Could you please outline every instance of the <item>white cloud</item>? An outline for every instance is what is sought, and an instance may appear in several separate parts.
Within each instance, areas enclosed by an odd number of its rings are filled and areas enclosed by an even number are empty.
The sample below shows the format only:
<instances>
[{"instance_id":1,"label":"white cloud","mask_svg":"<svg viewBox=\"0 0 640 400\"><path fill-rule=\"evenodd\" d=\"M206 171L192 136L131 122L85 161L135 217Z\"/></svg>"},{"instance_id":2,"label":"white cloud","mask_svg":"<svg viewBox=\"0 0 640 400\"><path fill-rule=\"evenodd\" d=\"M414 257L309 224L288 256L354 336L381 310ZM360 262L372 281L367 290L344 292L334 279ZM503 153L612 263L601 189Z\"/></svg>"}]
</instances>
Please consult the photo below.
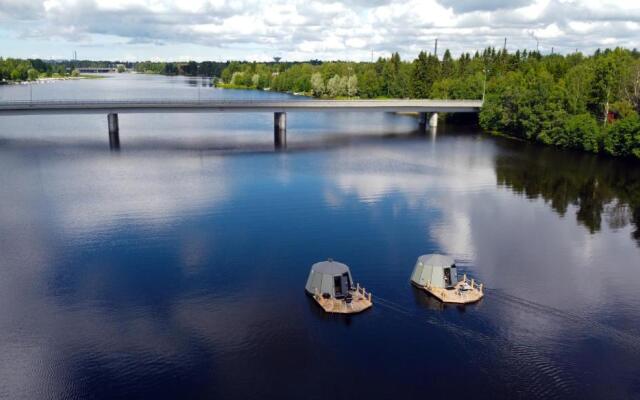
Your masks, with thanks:
<instances>
[{"instance_id":1,"label":"white cloud","mask_svg":"<svg viewBox=\"0 0 640 400\"><path fill-rule=\"evenodd\" d=\"M562 36L564 32L557 26L558 25L554 23L549 25L542 29L540 29L534 30L535 36L536 37L541 39L556 38Z\"/></svg>"},{"instance_id":2,"label":"white cloud","mask_svg":"<svg viewBox=\"0 0 640 400\"><path fill-rule=\"evenodd\" d=\"M0 0L0 24L5 35L0 40L3 56L25 56L37 53L44 58L52 57L52 52L69 54L81 44L86 58L123 58L128 54L136 54L136 58L174 59L176 48L188 46L196 58L223 59L227 58L250 59L251 55L278 54L289 60L310 58L368 60L372 52L383 55L396 50L405 58L413 58L420 49L430 49L435 38L439 38L442 48L449 48L455 54L501 43L506 36L511 48L534 48L536 44L530 33L534 33L544 51L554 47L556 51L591 50L605 45L633 47L637 45L640 16L640 4L629 1L606 2L591 0L501 0L458 2L447 0L396 0L382 1L254 0L231 1L219 0L185 0L178 2L163 0L134 1L130 0L58 0L34 1Z\"/></svg>"}]
</instances>

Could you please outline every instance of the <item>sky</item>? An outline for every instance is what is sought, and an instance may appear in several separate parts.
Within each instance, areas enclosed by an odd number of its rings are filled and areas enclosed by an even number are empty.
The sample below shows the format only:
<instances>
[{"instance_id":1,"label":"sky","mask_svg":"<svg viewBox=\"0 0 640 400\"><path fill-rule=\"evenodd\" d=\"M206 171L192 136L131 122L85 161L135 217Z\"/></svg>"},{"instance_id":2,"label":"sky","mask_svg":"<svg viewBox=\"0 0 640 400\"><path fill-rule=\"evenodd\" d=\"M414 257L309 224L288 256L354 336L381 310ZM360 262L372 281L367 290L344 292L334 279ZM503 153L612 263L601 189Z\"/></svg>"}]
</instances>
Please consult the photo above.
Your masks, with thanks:
<instances>
[{"instance_id":1,"label":"sky","mask_svg":"<svg viewBox=\"0 0 640 400\"><path fill-rule=\"evenodd\" d=\"M640 48L640 0L373 0L318 1L314 0L189 0L172 1L157 0L0 0L0 57L71 59L75 50L79 59L140 61L235 60L269 61L276 55L289 62L313 59L366 61L398 51L403 59L413 59L422 50L432 51L437 37L439 54L447 47L456 55L490 46L502 47L507 37L507 50L539 48L543 53L593 52L597 48L622 46L629 48Z\"/></svg>"}]
</instances>

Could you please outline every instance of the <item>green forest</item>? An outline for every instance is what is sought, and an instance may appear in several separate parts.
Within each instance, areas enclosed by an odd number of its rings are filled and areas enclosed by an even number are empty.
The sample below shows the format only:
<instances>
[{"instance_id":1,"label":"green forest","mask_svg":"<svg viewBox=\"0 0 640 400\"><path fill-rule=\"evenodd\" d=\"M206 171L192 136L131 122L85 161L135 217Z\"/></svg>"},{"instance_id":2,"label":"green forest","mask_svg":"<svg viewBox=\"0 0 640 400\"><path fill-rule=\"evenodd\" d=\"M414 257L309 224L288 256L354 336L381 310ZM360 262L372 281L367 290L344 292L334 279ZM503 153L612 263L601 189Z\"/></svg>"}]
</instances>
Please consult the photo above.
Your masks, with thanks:
<instances>
[{"instance_id":1,"label":"green forest","mask_svg":"<svg viewBox=\"0 0 640 400\"><path fill-rule=\"evenodd\" d=\"M60 77L69 75L65 65L48 63L38 59L29 60L15 59L10 58L4 59L0 58L0 82L23 81L32 81L42 77Z\"/></svg>"},{"instance_id":2,"label":"green forest","mask_svg":"<svg viewBox=\"0 0 640 400\"><path fill-rule=\"evenodd\" d=\"M192 61L180 63L181 62L157 62L146 61L134 63L132 67L136 72L169 75L201 76L208 77L219 77L224 69L229 64L226 62L216 62L208 61L198 62Z\"/></svg>"},{"instance_id":3,"label":"green forest","mask_svg":"<svg viewBox=\"0 0 640 400\"><path fill-rule=\"evenodd\" d=\"M620 156L640 157L640 54L637 50L615 49L599 50L589 56L579 53L563 55L523 51L510 52L487 47L483 52L465 53L454 59L448 50L440 57L422 52L413 61L403 61L397 53L370 63L339 62L277 63L263 63L231 62L221 73L219 87L262 89L301 94L324 98L421 98L446 99L486 99L479 117L480 126L487 131L571 149Z\"/></svg>"},{"instance_id":4,"label":"green forest","mask_svg":"<svg viewBox=\"0 0 640 400\"><path fill-rule=\"evenodd\" d=\"M0 83L73 75L79 67L112 67L120 65L140 73L213 77L219 87L267 90L294 93L323 98L392 98L485 99L478 123L486 131L569 149L618 156L640 158L640 52L621 48L600 50L589 56L581 53L543 55L536 51L509 52L503 49L488 48L480 52L462 54L455 59L447 49L440 58L422 51L414 60L401 60L399 53L371 62L322 61L257 63L253 62L125 62L64 60L47 62L37 59L24 60L0 58Z\"/></svg>"},{"instance_id":5,"label":"green forest","mask_svg":"<svg viewBox=\"0 0 640 400\"><path fill-rule=\"evenodd\" d=\"M185 62L153 62L149 61L137 62L106 61L74 60L44 61L40 59L24 59L0 58L0 83L31 81L41 78L52 77L56 78L77 75L77 68L117 68L119 73L127 69L141 73L213 77L220 76L222 71L229 63L225 62L214 62L210 61L198 62L193 61Z\"/></svg>"}]
</instances>

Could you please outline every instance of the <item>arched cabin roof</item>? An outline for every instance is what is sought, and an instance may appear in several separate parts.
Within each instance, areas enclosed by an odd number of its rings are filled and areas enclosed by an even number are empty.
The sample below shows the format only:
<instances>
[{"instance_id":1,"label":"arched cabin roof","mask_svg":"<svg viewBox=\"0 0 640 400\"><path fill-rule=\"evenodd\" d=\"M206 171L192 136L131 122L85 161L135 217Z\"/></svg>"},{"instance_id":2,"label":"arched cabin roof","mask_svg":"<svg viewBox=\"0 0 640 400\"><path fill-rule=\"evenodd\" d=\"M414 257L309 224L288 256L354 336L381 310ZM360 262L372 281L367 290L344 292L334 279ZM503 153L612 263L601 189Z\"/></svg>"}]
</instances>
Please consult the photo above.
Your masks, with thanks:
<instances>
[{"instance_id":1,"label":"arched cabin roof","mask_svg":"<svg viewBox=\"0 0 640 400\"><path fill-rule=\"evenodd\" d=\"M425 266L433 266L448 267L455 264L455 260L451 257L439 254L429 254L427 255L423 255L418 258L418 261L422 263Z\"/></svg>"},{"instance_id":2,"label":"arched cabin roof","mask_svg":"<svg viewBox=\"0 0 640 400\"><path fill-rule=\"evenodd\" d=\"M328 260L329 261L324 261L316 263L312 265L312 272L329 275L341 275L349 272L348 266L342 263L336 261Z\"/></svg>"}]
</instances>

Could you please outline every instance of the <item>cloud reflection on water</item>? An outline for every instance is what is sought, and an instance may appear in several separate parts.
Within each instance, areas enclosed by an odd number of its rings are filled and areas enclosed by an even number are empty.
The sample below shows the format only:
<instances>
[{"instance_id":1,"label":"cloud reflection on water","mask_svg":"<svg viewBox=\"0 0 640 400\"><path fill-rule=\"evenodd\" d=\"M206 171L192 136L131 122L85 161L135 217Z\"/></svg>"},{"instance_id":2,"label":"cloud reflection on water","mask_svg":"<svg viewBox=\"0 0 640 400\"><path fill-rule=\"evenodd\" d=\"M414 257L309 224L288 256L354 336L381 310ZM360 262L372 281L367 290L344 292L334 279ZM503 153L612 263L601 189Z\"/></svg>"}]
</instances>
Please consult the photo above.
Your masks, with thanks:
<instances>
[{"instance_id":1,"label":"cloud reflection on water","mask_svg":"<svg viewBox=\"0 0 640 400\"><path fill-rule=\"evenodd\" d=\"M559 215L540 199L528 199L513 193L508 187L496 187L497 179L492 157L483 158L493 145L486 143L477 148L477 155L471 146L465 152L456 147L457 140L442 138L437 144L438 152L429 153L424 147L393 150L382 147L368 149L360 153L347 150L339 152L331 162L335 171L333 181L344 197L353 194L374 213L385 200L414 211L401 211L396 218L415 218L430 210L437 210L438 218L426 220L423 233L437 243L437 251L451 254L459 260L465 268L491 288L497 288L525 299L590 315L601 315L607 308L622 303L640 311L640 304L631 290L620 290L624 279L640 283L640 277L634 262L623 262L614 269L604 268L614 248L617 260L632 260L638 258L638 249L626 237L633 230L631 226L610 228L604 227L594 234L580 226L579 222ZM559 335L563 330L555 318L537 314L536 318L546 319L546 323L534 322L519 310L501 306L502 324L516 331L552 330L554 334L544 333L544 337ZM331 189L325 189L325 197L333 207L345 203ZM569 215L577 213L577 205L566 208Z\"/></svg>"},{"instance_id":2,"label":"cloud reflection on water","mask_svg":"<svg viewBox=\"0 0 640 400\"><path fill-rule=\"evenodd\" d=\"M619 350L626 349L633 354L630 359L640 356L640 331L631 327L627 321L607 318L608 311L623 304L634 313L640 312L640 303L632 288L640 285L637 265L630 260L638 259L638 249L628 238L635 227L621 225L601 226L595 231L584 228L579 204L566 206L566 215L578 215L577 220L560 215L541 198L528 198L517 193L508 183L497 186L496 168L492 157L482 158L491 150L478 148L477 159L473 150L465 152L455 148L455 139L439 138L437 153L424 152L424 148L401 148L396 151L385 148L372 148L358 155L343 150L332 162L335 167L334 185L347 197L353 194L375 214L386 201L414 211L400 211L395 218L418 218L430 210L436 210L438 217L425 220L425 234L437 243L437 251L454 255L468 271L490 288L480 313L490 313L491 325L497 335L488 340L502 351L511 368L529 369L533 380L550 382L554 385L531 387L541 395L551 388L554 393L565 393L575 381L566 362L586 350L582 347L596 336ZM512 169L530 169L525 174L534 174L535 165L522 159L521 164L511 165ZM628 375L633 364L622 362L612 368L621 375ZM343 204L332 191L324 190L332 206ZM621 387L617 394L631 393L632 387ZM547 159L550 168L562 171L562 167ZM574 347L564 344L566 337L574 338ZM510 174L502 162L501 175ZM499 149L493 157L505 158Z\"/></svg>"},{"instance_id":3,"label":"cloud reflection on water","mask_svg":"<svg viewBox=\"0 0 640 400\"><path fill-rule=\"evenodd\" d=\"M128 224L144 226L148 229L158 225L166 226L173 219L221 203L229 197L229 187L224 168L224 157L178 157L171 155L160 157L129 156L123 154L81 158L72 162L64 161L56 163L41 172L43 195L51 200L55 217L61 230L92 235Z\"/></svg>"},{"instance_id":4,"label":"cloud reflection on water","mask_svg":"<svg viewBox=\"0 0 640 400\"><path fill-rule=\"evenodd\" d=\"M252 271L248 266L261 263L260 257L242 264L271 232L282 234L265 215L278 211L271 201L294 201L290 195L304 193L324 199L324 207L316 211L295 203L296 212L305 216L304 231L293 234L315 238L313 231L324 227L331 210L341 210L344 224L361 224L371 229L369 237L357 238L361 243L388 238L375 229L396 229L409 219L418 221L420 243L464 260L463 266L494 290L480 307L469 308L464 322L449 328L465 333L473 344L504 352L505 366L517 365L527 371L553 371L541 381L553 380L560 368L565 376L573 367L552 356L556 351L579 352L584 341L603 336L605 345L621 350L611 331L602 328L612 308L622 304L632 317L640 308L634 292L640 283L636 265L618 262L616 269L604 269L614 252L617 261L636 260L639 251L628 238L632 227L604 227L593 235L571 217L577 206L569 205L563 218L539 198L531 199L497 183L495 144L465 137L443 136L435 140L349 146L325 152L199 157L192 153L103 155L39 158L39 168L27 168L15 176L3 167L2 187L8 189L0 212L4 269L0 277L0 329L11 333L0 341L0 365L27 372L9 375L0 387L6 391L40 398L45 387L57 394L88 393L81 380L91 368L116 380L142 366L156 382L173 373L191 375L202 362L222 385L224 379L242 383L247 360L257 353L266 369L274 359L287 363L273 354L294 350L303 364L313 365L312 345L326 345L305 328L307 311L298 300L300 293L287 290L291 272L261 264ZM395 285L394 274L410 273L410 267L389 259L378 273ZM156 246L148 254L125 240L109 250L122 234L136 235L137 246ZM449 318L449 314L419 307L411 317ZM414 301L414 292L404 286L396 288L397 302ZM614 328L633 332L626 320L610 322ZM229 218L233 225L252 225L252 230L216 224ZM399 241L408 240L413 233L398 231ZM253 279L232 271L243 266ZM629 372L627 363L615 367L622 375ZM6 165L31 163L31 159L10 162ZM563 320L569 311L580 318ZM286 249L301 258L307 253ZM390 249L389 254L414 250ZM264 264L281 259L278 253ZM566 337L572 337L576 344L567 344ZM122 258L108 258L119 251ZM321 246L311 241L304 246Z\"/></svg>"}]
</instances>

